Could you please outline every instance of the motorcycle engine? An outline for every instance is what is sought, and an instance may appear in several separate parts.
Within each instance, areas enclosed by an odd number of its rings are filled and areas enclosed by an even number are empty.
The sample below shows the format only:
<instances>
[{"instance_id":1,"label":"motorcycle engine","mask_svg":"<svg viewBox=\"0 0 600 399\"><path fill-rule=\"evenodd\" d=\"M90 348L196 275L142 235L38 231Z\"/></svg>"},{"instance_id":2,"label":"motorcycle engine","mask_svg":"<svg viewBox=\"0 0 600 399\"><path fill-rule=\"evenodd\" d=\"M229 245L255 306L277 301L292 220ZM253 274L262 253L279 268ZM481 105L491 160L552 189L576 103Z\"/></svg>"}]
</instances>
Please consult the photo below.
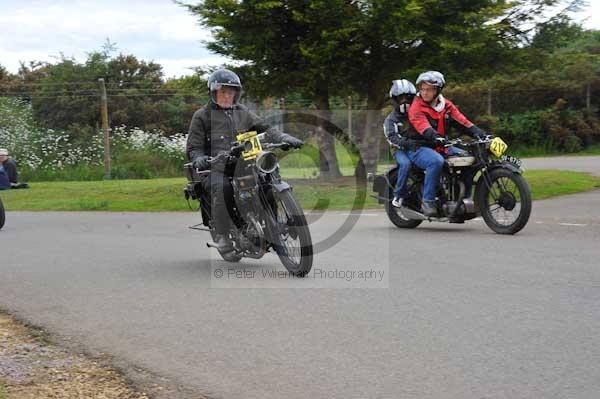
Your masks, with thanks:
<instances>
[{"instance_id":1,"label":"motorcycle engine","mask_svg":"<svg viewBox=\"0 0 600 399\"><path fill-rule=\"evenodd\" d=\"M264 231L262 226L252 214L246 216L247 222L242 230L239 241L241 248L244 251L260 257L266 252L267 246L267 240L266 242Z\"/></svg>"}]
</instances>

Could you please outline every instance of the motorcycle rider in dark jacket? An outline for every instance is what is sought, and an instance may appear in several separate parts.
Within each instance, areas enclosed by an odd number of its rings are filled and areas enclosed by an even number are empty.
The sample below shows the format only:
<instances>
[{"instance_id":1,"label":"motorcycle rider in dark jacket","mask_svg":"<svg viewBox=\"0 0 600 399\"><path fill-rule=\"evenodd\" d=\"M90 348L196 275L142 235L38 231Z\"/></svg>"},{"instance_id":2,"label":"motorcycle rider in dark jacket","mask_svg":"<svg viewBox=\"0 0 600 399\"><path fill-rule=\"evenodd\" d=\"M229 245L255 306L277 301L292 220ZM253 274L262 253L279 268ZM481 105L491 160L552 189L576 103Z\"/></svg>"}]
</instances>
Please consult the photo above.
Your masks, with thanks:
<instances>
[{"instance_id":1,"label":"motorcycle rider in dark jacket","mask_svg":"<svg viewBox=\"0 0 600 399\"><path fill-rule=\"evenodd\" d=\"M411 82L405 79L393 80L389 93L390 98L394 105L394 109L386 118L383 126L386 139L393 149L393 154L395 159L398 164L398 174L392 204L395 207L401 207L403 200L406 195L406 187L408 175L411 167L411 162L406 153L414 144L414 140L407 138L406 134L409 128L408 113L409 108L416 94L416 88Z\"/></svg>"},{"instance_id":2,"label":"motorcycle rider in dark jacket","mask_svg":"<svg viewBox=\"0 0 600 399\"><path fill-rule=\"evenodd\" d=\"M279 132L265 123L255 114L239 103L242 92L242 85L239 76L228 69L219 69L211 74L208 80L209 103L194 113L189 129L186 147L188 158L196 169L203 170L211 170L203 185L205 192L210 193L211 201L211 214L218 235L216 243L221 251L226 252L234 249L229 235L230 219L228 212L227 203L233 202L233 192L229 178L234 168L230 165L226 165L225 161L210 163L209 159L229 152L238 134L253 131L260 133L265 132L267 141L275 143L287 143L293 148L299 148L303 145L302 141L290 135Z\"/></svg>"}]
</instances>

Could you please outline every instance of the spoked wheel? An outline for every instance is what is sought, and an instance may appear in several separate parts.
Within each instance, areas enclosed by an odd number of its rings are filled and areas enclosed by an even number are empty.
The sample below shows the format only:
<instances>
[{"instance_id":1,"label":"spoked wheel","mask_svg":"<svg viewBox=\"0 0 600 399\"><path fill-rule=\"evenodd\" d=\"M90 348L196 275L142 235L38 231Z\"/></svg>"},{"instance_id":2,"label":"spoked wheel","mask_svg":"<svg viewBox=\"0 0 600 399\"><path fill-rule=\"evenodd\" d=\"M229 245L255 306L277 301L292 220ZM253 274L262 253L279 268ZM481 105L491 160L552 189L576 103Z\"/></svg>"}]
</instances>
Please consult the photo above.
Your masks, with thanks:
<instances>
[{"instance_id":1,"label":"spoked wheel","mask_svg":"<svg viewBox=\"0 0 600 399\"><path fill-rule=\"evenodd\" d=\"M486 224L495 232L501 234L515 234L525 227L531 214L531 196L529 188L524 178L520 175L505 169L496 169L489 173L489 178L486 185L485 179L479 195L479 208ZM485 175L480 177L486 179Z\"/></svg>"},{"instance_id":2,"label":"spoked wheel","mask_svg":"<svg viewBox=\"0 0 600 399\"><path fill-rule=\"evenodd\" d=\"M402 208L397 208L392 205L391 201L394 195L392 187L389 186L387 195L389 200L385 202L384 206L389 219L396 226L400 228L415 228L421 224L422 220L407 219L402 213ZM403 206L418 212L420 212L420 204L419 185L410 175L407 184L409 195L403 202ZM389 176L395 182L396 180L396 176Z\"/></svg>"},{"instance_id":3,"label":"spoked wheel","mask_svg":"<svg viewBox=\"0 0 600 399\"><path fill-rule=\"evenodd\" d=\"M313 259L313 249L311 237L303 210L299 205L293 196L290 190L285 190L281 192L273 192L273 201L269 214L270 223L268 235L271 243L285 268L295 276L302 277L309 273L312 267Z\"/></svg>"},{"instance_id":4,"label":"spoked wheel","mask_svg":"<svg viewBox=\"0 0 600 399\"><path fill-rule=\"evenodd\" d=\"M234 251L226 252L222 252L221 250L217 250L221 256L225 261L234 263L239 262L242 258L243 257ZM211 235L213 239L213 241L216 241L217 236L216 232L212 229L211 230Z\"/></svg>"},{"instance_id":5,"label":"spoked wheel","mask_svg":"<svg viewBox=\"0 0 600 399\"><path fill-rule=\"evenodd\" d=\"M0 229L4 226L5 222L5 210L2 202L0 198Z\"/></svg>"}]
</instances>

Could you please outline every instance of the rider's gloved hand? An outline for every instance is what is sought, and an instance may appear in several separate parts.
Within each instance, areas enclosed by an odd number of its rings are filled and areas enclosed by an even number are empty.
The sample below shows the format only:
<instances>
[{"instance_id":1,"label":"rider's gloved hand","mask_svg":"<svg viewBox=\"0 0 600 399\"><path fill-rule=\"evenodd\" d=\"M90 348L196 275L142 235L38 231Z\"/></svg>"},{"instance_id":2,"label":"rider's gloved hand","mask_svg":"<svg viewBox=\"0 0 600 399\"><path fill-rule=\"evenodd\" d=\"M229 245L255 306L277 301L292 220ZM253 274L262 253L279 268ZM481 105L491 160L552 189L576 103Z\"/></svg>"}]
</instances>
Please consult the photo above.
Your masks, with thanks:
<instances>
[{"instance_id":1,"label":"rider's gloved hand","mask_svg":"<svg viewBox=\"0 0 600 399\"><path fill-rule=\"evenodd\" d=\"M390 135L387 139L390 144L397 148L403 148L406 144L406 139L396 134L392 135Z\"/></svg>"},{"instance_id":2,"label":"rider's gloved hand","mask_svg":"<svg viewBox=\"0 0 600 399\"><path fill-rule=\"evenodd\" d=\"M210 165L208 161L208 156L200 156L202 157L197 157L193 162L193 167L199 170L205 170L209 169Z\"/></svg>"},{"instance_id":3,"label":"rider's gloved hand","mask_svg":"<svg viewBox=\"0 0 600 399\"><path fill-rule=\"evenodd\" d=\"M468 133L473 137L479 140L481 140L485 139L488 135L486 132L475 125L474 125L467 129Z\"/></svg>"},{"instance_id":4,"label":"rider's gloved hand","mask_svg":"<svg viewBox=\"0 0 600 399\"><path fill-rule=\"evenodd\" d=\"M441 136L436 136L438 137L435 137L434 141L436 145L441 147L445 145L447 143L447 139L445 137Z\"/></svg>"},{"instance_id":5,"label":"rider's gloved hand","mask_svg":"<svg viewBox=\"0 0 600 399\"><path fill-rule=\"evenodd\" d=\"M285 137L283 137L282 142L288 144L293 148L300 148L303 146L304 142L290 135L285 135Z\"/></svg>"},{"instance_id":6,"label":"rider's gloved hand","mask_svg":"<svg viewBox=\"0 0 600 399\"><path fill-rule=\"evenodd\" d=\"M213 164L224 164L228 161L230 153L229 152L229 151L222 150L218 152L218 153L213 159Z\"/></svg>"}]
</instances>

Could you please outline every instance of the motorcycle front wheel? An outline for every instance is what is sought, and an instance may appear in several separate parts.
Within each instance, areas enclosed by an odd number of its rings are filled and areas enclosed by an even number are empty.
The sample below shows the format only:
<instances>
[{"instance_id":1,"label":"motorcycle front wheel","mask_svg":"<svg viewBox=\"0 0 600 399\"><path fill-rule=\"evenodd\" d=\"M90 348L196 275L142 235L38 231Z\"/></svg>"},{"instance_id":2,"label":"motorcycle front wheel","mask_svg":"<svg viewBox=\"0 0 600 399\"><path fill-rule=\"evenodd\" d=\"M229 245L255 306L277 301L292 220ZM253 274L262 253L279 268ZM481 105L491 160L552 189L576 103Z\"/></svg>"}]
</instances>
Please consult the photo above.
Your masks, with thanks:
<instances>
[{"instance_id":1,"label":"motorcycle front wheel","mask_svg":"<svg viewBox=\"0 0 600 399\"><path fill-rule=\"evenodd\" d=\"M293 196L290 190L285 190L281 192L272 192L273 198L268 217L270 226L268 235L271 243L284 267L294 276L303 277L309 273L312 267L313 261L313 249L311 236L305 216L302 209Z\"/></svg>"},{"instance_id":2,"label":"motorcycle front wheel","mask_svg":"<svg viewBox=\"0 0 600 399\"><path fill-rule=\"evenodd\" d=\"M506 169L495 169L489 173L487 180L484 180L479 193L478 206L482 216L486 224L490 229L499 234L515 234L524 228L528 221L531 213L532 205L531 195L529 187L525 180L521 175ZM486 179L483 175L479 178Z\"/></svg>"}]
</instances>

